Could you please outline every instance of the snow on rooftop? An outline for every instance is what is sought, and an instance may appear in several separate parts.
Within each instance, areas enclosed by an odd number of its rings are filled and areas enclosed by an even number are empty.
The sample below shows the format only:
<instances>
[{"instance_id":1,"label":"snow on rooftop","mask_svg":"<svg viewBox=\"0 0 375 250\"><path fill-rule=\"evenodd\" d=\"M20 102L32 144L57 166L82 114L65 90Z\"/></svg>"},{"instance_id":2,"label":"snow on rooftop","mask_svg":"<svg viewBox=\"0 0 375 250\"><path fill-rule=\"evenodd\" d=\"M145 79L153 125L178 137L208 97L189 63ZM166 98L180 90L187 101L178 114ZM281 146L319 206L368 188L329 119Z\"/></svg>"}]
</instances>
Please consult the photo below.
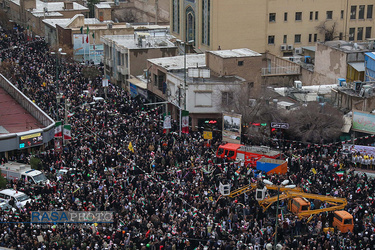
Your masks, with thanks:
<instances>
[{"instance_id":1,"label":"snow on rooftop","mask_svg":"<svg viewBox=\"0 0 375 250\"><path fill-rule=\"evenodd\" d=\"M174 57L169 57L152 59L148 59L149 62L167 69L168 70L174 70L183 69L184 67L184 56L176 56ZM205 61L205 54L187 54L186 57L186 68L193 67L204 67L206 66Z\"/></svg>"},{"instance_id":2,"label":"snow on rooftop","mask_svg":"<svg viewBox=\"0 0 375 250\"><path fill-rule=\"evenodd\" d=\"M302 86L302 91L308 91L313 92L319 94L329 94L333 88L337 87L337 84L333 84L335 85L316 85L306 86ZM279 88L274 88L274 91L279 94L283 96L286 96L288 88L286 87L283 87Z\"/></svg>"},{"instance_id":3,"label":"snow on rooftop","mask_svg":"<svg viewBox=\"0 0 375 250\"><path fill-rule=\"evenodd\" d=\"M59 12L45 12L47 13L41 12L36 12L38 13L34 13L32 14L36 17L61 17L64 15Z\"/></svg>"},{"instance_id":4,"label":"snow on rooftop","mask_svg":"<svg viewBox=\"0 0 375 250\"><path fill-rule=\"evenodd\" d=\"M128 49L132 49L163 48L167 48L176 47L173 43L169 41L167 37L158 37L146 36L143 43L142 42L142 46L138 46L138 42L137 35L135 34L133 35L109 35L103 36L101 37L101 41L107 45L113 42L118 46L123 47Z\"/></svg>"},{"instance_id":5,"label":"snow on rooftop","mask_svg":"<svg viewBox=\"0 0 375 250\"><path fill-rule=\"evenodd\" d=\"M246 48L241 48L243 49L224 50L211 51L212 54L219 56L223 58L240 57L248 57L261 56L261 54L259 53Z\"/></svg>"},{"instance_id":6,"label":"snow on rooftop","mask_svg":"<svg viewBox=\"0 0 375 250\"><path fill-rule=\"evenodd\" d=\"M104 2L96 4L95 3L95 7L96 7L100 9L110 9L111 8L110 4L106 3L102 3Z\"/></svg>"},{"instance_id":7,"label":"snow on rooftop","mask_svg":"<svg viewBox=\"0 0 375 250\"><path fill-rule=\"evenodd\" d=\"M57 24L62 27L66 27L66 26L70 21L72 19L44 19L43 22L50 25L51 26L56 27L56 23Z\"/></svg>"},{"instance_id":8,"label":"snow on rooftop","mask_svg":"<svg viewBox=\"0 0 375 250\"><path fill-rule=\"evenodd\" d=\"M44 2L40 0L36 0L36 7L33 11L33 13L42 12L43 12L45 7L47 8L47 11L52 12L64 11L64 2ZM73 2L73 10L87 10L89 9L75 2Z\"/></svg>"}]
</instances>

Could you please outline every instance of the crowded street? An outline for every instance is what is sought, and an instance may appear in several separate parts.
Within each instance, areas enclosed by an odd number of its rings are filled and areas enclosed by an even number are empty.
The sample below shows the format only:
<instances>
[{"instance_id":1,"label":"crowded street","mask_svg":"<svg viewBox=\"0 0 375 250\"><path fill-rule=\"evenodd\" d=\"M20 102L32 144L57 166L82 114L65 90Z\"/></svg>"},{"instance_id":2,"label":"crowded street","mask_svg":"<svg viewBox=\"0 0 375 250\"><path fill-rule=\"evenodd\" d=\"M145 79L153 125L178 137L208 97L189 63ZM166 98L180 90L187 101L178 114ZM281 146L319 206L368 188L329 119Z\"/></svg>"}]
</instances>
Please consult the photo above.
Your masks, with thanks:
<instances>
[{"instance_id":1,"label":"crowded street","mask_svg":"<svg viewBox=\"0 0 375 250\"><path fill-rule=\"evenodd\" d=\"M32 156L41 159L40 168L52 183L44 186L34 186L22 179L7 183L7 188L18 189L33 198L25 207L0 212L0 246L17 249L138 249L166 250L187 249L265 249L267 244L273 244L276 236L283 249L375 249L375 202L375 180L354 169L359 167L348 154L343 154L341 142L326 147L282 140L270 142L267 146L278 147L287 161L289 169L287 175L255 176L250 166L236 161L224 161L216 157L216 150L222 143L220 138L214 138L209 145L203 140L202 131L198 130L179 136L177 128L173 133L163 133L163 111L160 105L147 105L143 97L131 97L130 93L110 83L107 92L107 98L102 101L94 101L93 96L105 96L102 84L103 67L63 60L56 80L56 57L42 38L29 37L21 29L9 31L1 28L0 39L0 56L3 68L8 70L2 74L39 107L56 121L65 117L64 104L69 101L68 123L72 125L72 139L64 145L61 152L56 152L53 142L33 156L24 152L0 159L2 164L11 161L29 163ZM310 218L300 218L287 211L285 201L279 204L284 213L282 217L276 217L274 207L264 211L259 205L254 192L248 192L233 199L222 196L219 190L220 183L230 183L234 190L262 179L266 179L279 186L285 180L309 193L346 198L348 203L345 209L354 217L354 232L324 232L322 228L331 227L333 216L330 212L315 214ZM93 224L35 224L22 222L30 222L30 211L112 211L114 215L113 223ZM88 79L82 73L86 67L96 67L101 74ZM56 103L56 93L63 93L60 104ZM66 174L58 175L60 169L68 169ZM279 227L275 236L275 223L277 218ZM43 241L38 240L38 236L43 236ZM337 171L345 171L341 176Z\"/></svg>"}]
</instances>

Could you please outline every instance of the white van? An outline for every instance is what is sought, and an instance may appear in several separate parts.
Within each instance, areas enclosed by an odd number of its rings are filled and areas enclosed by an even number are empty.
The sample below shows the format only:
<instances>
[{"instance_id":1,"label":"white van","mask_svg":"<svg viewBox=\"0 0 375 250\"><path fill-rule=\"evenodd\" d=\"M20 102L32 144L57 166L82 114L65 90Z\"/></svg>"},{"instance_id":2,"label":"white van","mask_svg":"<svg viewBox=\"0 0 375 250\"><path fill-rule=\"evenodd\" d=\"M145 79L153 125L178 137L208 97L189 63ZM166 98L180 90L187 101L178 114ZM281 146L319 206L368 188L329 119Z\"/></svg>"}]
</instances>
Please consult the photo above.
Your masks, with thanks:
<instances>
[{"instance_id":1,"label":"white van","mask_svg":"<svg viewBox=\"0 0 375 250\"><path fill-rule=\"evenodd\" d=\"M28 197L25 193L11 189L5 189L0 191L0 199L3 199L8 201L9 202L13 196L15 204L15 205L19 204L21 207L25 206L28 201L29 203L32 201L29 196Z\"/></svg>"}]
</instances>

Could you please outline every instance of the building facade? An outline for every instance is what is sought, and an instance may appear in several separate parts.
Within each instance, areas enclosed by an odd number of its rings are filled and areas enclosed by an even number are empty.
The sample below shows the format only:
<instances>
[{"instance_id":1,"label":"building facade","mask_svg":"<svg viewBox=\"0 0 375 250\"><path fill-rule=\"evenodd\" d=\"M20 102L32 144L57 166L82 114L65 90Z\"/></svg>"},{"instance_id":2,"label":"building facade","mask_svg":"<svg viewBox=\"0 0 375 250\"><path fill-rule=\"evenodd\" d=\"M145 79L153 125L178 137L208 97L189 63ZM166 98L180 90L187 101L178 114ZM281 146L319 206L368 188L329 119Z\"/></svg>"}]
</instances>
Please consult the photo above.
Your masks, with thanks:
<instances>
[{"instance_id":1,"label":"building facade","mask_svg":"<svg viewBox=\"0 0 375 250\"><path fill-rule=\"evenodd\" d=\"M157 37L151 36L150 33L142 32L137 32L132 35L107 35L101 37L101 41L104 45L103 62L105 66L105 75L124 88L128 88L128 84L127 79L129 79L131 75L134 76L142 75L147 65L147 60L153 58L177 56L177 48L174 44L170 42L168 37L164 36Z\"/></svg>"},{"instance_id":2,"label":"building facade","mask_svg":"<svg viewBox=\"0 0 375 250\"><path fill-rule=\"evenodd\" d=\"M183 41L193 41L196 49L204 51L222 49L248 48L262 53L267 51L280 56L289 56L299 51L302 46L311 46L320 41L333 40L337 39L356 42L367 40L374 36L374 2L366 0L334 0L330 1L318 0L311 1L295 0L236 0L228 1L220 0L216 1L210 0L171 0L170 23L171 34Z\"/></svg>"}]
</instances>

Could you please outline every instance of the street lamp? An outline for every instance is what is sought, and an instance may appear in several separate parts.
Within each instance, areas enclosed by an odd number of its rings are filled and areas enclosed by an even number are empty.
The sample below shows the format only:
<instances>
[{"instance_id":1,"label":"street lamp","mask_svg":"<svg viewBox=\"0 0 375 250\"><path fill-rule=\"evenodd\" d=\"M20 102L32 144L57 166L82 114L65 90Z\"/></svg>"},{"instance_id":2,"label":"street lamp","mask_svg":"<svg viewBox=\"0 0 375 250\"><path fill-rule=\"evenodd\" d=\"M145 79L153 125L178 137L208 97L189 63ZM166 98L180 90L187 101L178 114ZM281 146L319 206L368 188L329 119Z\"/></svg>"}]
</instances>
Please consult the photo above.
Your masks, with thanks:
<instances>
[{"instance_id":1,"label":"street lamp","mask_svg":"<svg viewBox=\"0 0 375 250\"><path fill-rule=\"evenodd\" d=\"M184 45L184 87L183 85L184 93L184 110L186 110L186 75L187 65L186 52L186 48L188 44L189 46L194 43L194 40L191 40L185 43L185 42L180 43Z\"/></svg>"},{"instance_id":2,"label":"street lamp","mask_svg":"<svg viewBox=\"0 0 375 250\"><path fill-rule=\"evenodd\" d=\"M62 94L60 93L59 86L59 76L60 60L62 55L66 55L66 53L64 52L62 52L62 48L59 48L57 52L51 52L51 54L56 55L56 100L57 98L56 107L56 120L59 120L58 108L59 102L60 104L60 99L62 98ZM60 54L60 59L59 57Z\"/></svg>"},{"instance_id":3,"label":"street lamp","mask_svg":"<svg viewBox=\"0 0 375 250\"><path fill-rule=\"evenodd\" d=\"M278 214L279 204L280 198L279 200L280 190L280 186L277 186L277 199L276 214L275 233L274 241L274 245L273 247L271 243L269 243L266 245L266 249L270 250L272 249L279 250L283 249L281 245L277 243L277 239L278 223ZM287 188L294 188L297 186L295 185L287 185L289 184L289 180L284 180L281 184L281 185L286 187ZM267 180L263 180L263 183L267 185L274 185L273 183Z\"/></svg>"}]
</instances>

